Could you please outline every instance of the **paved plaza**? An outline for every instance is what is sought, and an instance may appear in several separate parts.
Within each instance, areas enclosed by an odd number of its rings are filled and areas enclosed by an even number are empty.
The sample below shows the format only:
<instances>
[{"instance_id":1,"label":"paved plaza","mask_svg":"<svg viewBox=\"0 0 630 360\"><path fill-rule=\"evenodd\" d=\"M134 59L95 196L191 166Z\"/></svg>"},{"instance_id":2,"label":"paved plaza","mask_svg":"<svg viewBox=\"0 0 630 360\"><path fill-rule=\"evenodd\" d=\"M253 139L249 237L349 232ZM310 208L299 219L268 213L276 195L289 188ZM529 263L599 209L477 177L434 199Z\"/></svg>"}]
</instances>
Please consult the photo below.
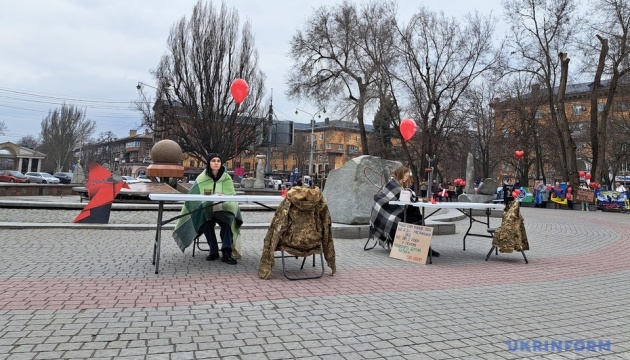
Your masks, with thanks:
<instances>
[{"instance_id":1,"label":"paved plaza","mask_svg":"<svg viewBox=\"0 0 630 360\"><path fill-rule=\"evenodd\" d=\"M365 239L335 239L337 273L313 280L289 281L283 276L279 259L270 280L259 280L257 272L266 230L243 230L244 254L237 266L205 261L205 254L181 253L170 236L171 230L164 233L160 274L155 274L151 259L154 231L74 229L0 229L0 359L465 359L579 359L583 358L630 359L630 219L626 214L522 208L531 250L526 253L530 263L526 265L519 253L493 255L487 263L484 259L490 247L490 238L469 238L462 252L462 238L468 225L467 219L457 222L457 234L433 236L433 247L442 254L429 265L419 265L388 258L388 252L380 247L364 252ZM0 209L0 221L27 222L72 218L77 214L61 215L60 210ZM154 214L128 212L111 216L142 221L156 218ZM290 269L300 269L301 259L286 259ZM307 271L314 271L310 258L306 262ZM260 215L270 221L273 212ZM475 225L479 233L485 231L481 225Z\"/></svg>"}]
</instances>

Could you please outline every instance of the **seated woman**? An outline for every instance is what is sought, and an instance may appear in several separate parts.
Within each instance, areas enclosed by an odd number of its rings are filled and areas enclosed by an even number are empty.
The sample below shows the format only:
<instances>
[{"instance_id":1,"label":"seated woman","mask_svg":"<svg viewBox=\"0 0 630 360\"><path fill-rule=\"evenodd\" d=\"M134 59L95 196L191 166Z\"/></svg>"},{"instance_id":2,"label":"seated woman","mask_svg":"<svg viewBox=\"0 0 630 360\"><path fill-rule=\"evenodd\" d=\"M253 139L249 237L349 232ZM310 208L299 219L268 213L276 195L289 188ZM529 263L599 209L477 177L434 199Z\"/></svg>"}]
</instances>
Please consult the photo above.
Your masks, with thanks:
<instances>
[{"instance_id":1,"label":"seated woman","mask_svg":"<svg viewBox=\"0 0 630 360\"><path fill-rule=\"evenodd\" d=\"M182 210L183 217L178 220L173 236L182 251L203 233L209 245L210 253L205 260L212 261L219 259L218 241L215 232L215 224L219 225L222 244L221 249L221 261L231 265L236 265L238 261L234 258L240 256L237 251L240 232L240 227L243 222L237 202L224 202L210 207L206 202L202 203L198 201L187 201ZM213 153L208 156L208 167L195 179L195 185L190 189L189 194L213 194L236 195L232 179L225 169L220 154Z\"/></svg>"},{"instance_id":2,"label":"seated woman","mask_svg":"<svg viewBox=\"0 0 630 360\"><path fill-rule=\"evenodd\" d=\"M410 177L410 170L406 167L400 166L393 172L392 177L385 185L382 190L374 196L375 203L371 213L371 224L373 233L378 239L382 247L390 248L393 243L398 223L403 219L404 206L394 205L389 204L390 201L396 201L400 199L401 192ZM407 207L406 223L422 224L422 219L418 207ZM438 257L439 253L432 251L432 256Z\"/></svg>"}]
</instances>

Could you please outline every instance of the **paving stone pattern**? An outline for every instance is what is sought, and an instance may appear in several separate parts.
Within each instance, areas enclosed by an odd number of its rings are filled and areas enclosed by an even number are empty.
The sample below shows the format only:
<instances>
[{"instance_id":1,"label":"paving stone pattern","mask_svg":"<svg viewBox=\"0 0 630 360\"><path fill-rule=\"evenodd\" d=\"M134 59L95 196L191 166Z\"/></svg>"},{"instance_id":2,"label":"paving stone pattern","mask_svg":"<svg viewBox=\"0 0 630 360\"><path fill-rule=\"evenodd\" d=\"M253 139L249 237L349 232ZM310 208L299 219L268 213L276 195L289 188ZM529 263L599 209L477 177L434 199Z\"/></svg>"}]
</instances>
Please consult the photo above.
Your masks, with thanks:
<instances>
[{"instance_id":1,"label":"paving stone pattern","mask_svg":"<svg viewBox=\"0 0 630 360\"><path fill-rule=\"evenodd\" d=\"M430 265L417 265L389 258L386 249L362 250L366 239L335 239L338 272L332 277L328 268L322 279L291 282L283 277L278 259L271 280L258 280L257 272L265 230L244 230L244 255L236 266L206 261L204 252L193 257L189 248L183 255L165 232L160 274L156 275L150 259L155 234L150 231L82 230L0 230L0 359L466 359L630 359L630 225L627 214L523 208L531 250L527 252L528 265L519 253L493 255L487 263L484 259L490 245L490 239L469 238L462 252L462 238L468 224L465 220L457 223L457 234L433 237L433 247L442 254ZM509 351L507 342L560 341L610 341L610 350L584 351ZM0 209L0 221L68 221L59 210ZM120 220L154 222L155 212L124 212ZM302 259L286 259L291 271L299 271ZM253 214L257 222L269 221L273 213ZM314 272L310 258L305 262L306 271ZM500 219L492 219L493 225L499 225ZM483 232L481 224L474 229Z\"/></svg>"}]
</instances>

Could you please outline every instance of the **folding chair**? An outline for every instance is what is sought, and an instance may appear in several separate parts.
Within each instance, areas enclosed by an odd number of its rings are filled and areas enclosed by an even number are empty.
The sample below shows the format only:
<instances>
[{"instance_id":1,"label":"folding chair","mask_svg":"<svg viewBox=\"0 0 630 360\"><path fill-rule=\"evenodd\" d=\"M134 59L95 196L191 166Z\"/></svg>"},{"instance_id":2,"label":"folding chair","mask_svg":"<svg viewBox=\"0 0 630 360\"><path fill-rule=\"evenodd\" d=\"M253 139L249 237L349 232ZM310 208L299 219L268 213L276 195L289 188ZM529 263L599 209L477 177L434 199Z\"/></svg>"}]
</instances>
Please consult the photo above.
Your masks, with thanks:
<instances>
[{"instance_id":1,"label":"folding chair","mask_svg":"<svg viewBox=\"0 0 630 360\"><path fill-rule=\"evenodd\" d=\"M298 258L299 256L291 254L288 250L286 252L289 256L285 255L285 252L283 248L280 249L281 255L279 256L274 256L274 258L282 258L282 268L283 274L287 279L292 280L300 280L320 278L322 277L325 271L324 261L323 256L323 246L320 244L319 251L321 266L321 272L318 274L316 273L312 275L298 276L290 276L287 270L287 265L284 258L293 257ZM304 257L301 265L300 270L304 270L305 261L310 255ZM316 257L317 253L313 253L313 267L316 267Z\"/></svg>"},{"instance_id":2,"label":"folding chair","mask_svg":"<svg viewBox=\"0 0 630 360\"><path fill-rule=\"evenodd\" d=\"M487 232L491 234L492 238L492 246L487 255L485 260L488 261L488 260L494 249L496 255L498 256L499 251L499 247L495 245L494 237L496 232L497 228L489 228L488 227ZM528 260L523 250L518 250L514 250L517 251L521 252L526 264L528 264ZM505 216L507 213L507 207L506 210L503 215L502 224L503 225L504 224ZM518 206L518 203L515 203L514 206ZM520 219L520 215L518 215L519 217Z\"/></svg>"}]
</instances>

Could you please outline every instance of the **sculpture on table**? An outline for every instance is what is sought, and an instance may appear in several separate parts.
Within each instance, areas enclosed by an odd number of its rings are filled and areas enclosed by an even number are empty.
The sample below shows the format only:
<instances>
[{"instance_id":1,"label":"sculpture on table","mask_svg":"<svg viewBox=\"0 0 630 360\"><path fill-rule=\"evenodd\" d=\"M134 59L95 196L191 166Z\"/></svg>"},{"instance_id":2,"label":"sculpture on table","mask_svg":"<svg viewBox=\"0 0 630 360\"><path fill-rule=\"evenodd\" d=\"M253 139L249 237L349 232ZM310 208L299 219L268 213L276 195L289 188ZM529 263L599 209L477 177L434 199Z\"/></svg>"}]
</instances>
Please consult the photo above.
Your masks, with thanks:
<instances>
[{"instance_id":1,"label":"sculpture on table","mask_svg":"<svg viewBox=\"0 0 630 360\"><path fill-rule=\"evenodd\" d=\"M264 155L258 155L257 154L256 159L258 159L258 163L256 169L256 173L254 185L253 187L257 189L263 188L267 187L265 185L265 181L264 177L265 173L265 164L266 156Z\"/></svg>"}]
</instances>

